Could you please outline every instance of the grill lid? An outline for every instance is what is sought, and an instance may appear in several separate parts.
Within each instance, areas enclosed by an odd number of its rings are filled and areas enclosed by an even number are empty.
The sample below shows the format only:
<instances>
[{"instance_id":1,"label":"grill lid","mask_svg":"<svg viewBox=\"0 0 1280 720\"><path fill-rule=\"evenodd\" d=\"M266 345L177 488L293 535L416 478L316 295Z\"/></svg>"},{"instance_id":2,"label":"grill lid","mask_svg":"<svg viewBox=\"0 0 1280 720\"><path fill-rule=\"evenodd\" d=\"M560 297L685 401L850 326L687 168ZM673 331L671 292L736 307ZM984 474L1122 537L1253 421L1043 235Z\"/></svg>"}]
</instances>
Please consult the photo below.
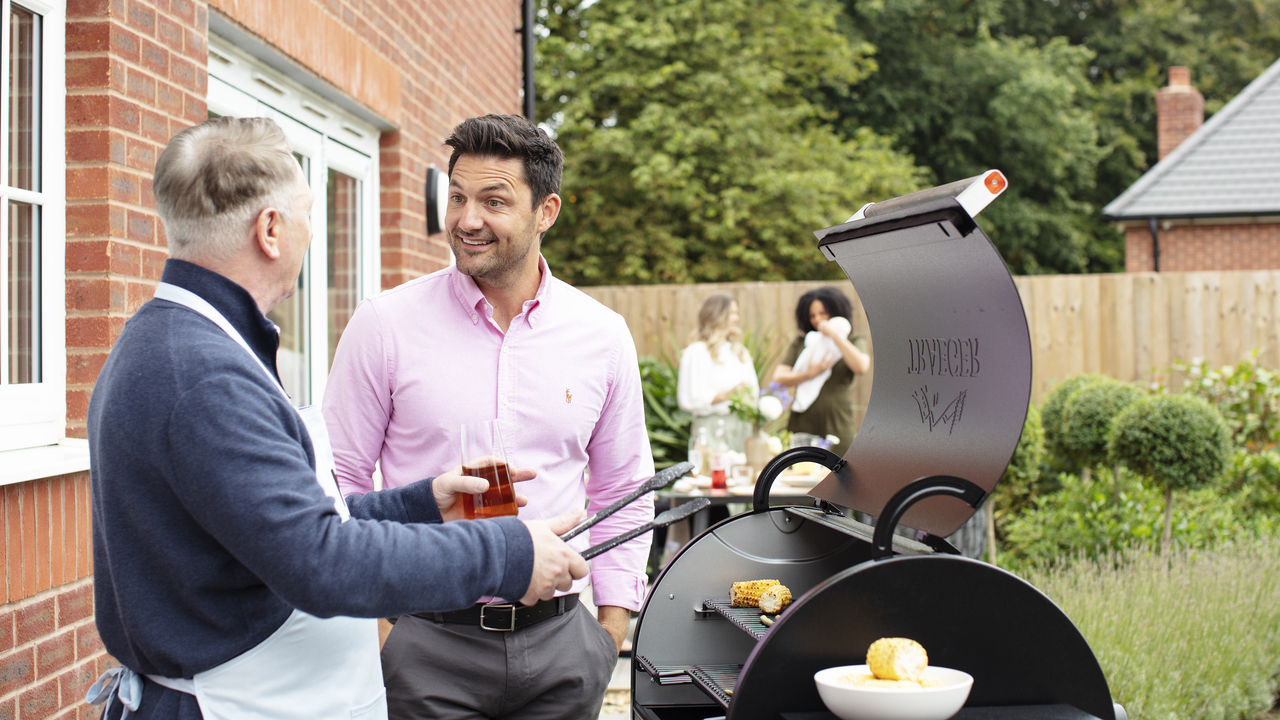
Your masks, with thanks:
<instances>
[{"instance_id":1,"label":"grill lid","mask_svg":"<svg viewBox=\"0 0 1280 720\"><path fill-rule=\"evenodd\" d=\"M955 196L981 182L996 195L989 174L864 208L867 217L815 232L822 252L841 267L855 287L866 311L874 345L874 382L863 424L844 457L846 466L829 475L810 492L812 496L877 516L895 493L914 480L931 475L952 475L971 481L990 493L1012 458L1025 421L1031 389L1031 347L1024 308L1012 278L998 252L965 208L975 206ZM955 497L932 497L916 503L902 518L902 524L943 537L951 534L973 515L975 509Z\"/></svg>"}]
</instances>

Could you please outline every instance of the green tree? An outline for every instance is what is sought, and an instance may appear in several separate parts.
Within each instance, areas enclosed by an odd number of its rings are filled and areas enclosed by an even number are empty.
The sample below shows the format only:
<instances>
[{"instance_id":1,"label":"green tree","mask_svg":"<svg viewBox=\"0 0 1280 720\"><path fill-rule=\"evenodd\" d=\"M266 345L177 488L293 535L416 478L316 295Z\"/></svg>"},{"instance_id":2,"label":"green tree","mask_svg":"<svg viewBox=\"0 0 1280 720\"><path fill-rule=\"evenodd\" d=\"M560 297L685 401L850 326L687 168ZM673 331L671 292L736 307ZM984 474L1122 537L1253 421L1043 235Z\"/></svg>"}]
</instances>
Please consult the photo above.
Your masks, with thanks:
<instances>
[{"instance_id":1,"label":"green tree","mask_svg":"<svg viewBox=\"0 0 1280 720\"><path fill-rule=\"evenodd\" d=\"M1204 400L1186 395L1150 395L1131 404L1114 419L1109 449L1112 459L1133 471L1153 479L1165 489L1165 519L1163 541L1167 548L1171 540L1173 489L1196 489L1209 484L1225 469L1230 454L1229 429L1221 414Z\"/></svg>"},{"instance_id":2,"label":"green tree","mask_svg":"<svg viewBox=\"0 0 1280 720\"><path fill-rule=\"evenodd\" d=\"M1093 52L1057 37L1039 45L1031 38L994 35L991 27L1002 19L999 0L846 0L849 22L844 26L852 39L875 46L879 71L862 81L848 94L829 90L827 103L838 111L846 129L868 126L880 134L895 136L897 145L931 170L930 181L936 184L972 176L992 167L1001 169L1011 180L1006 194L983 213L983 226L1015 273L1080 272L1092 269L1096 257L1110 270L1121 256L1119 235L1112 230L1101 247L1095 240L1099 230L1096 207L1082 198L1094 182L1097 165L1110 151L1100 137L1087 73Z\"/></svg>"},{"instance_id":3,"label":"green tree","mask_svg":"<svg viewBox=\"0 0 1280 720\"><path fill-rule=\"evenodd\" d=\"M841 136L832 130L830 113L815 101L819 87L847 88L873 71L866 44L852 42L835 29L840 7L831 0L613 0L569 7L543 1L540 21L548 34L538 43L538 111L567 155L561 216L542 247L557 275L577 284L636 283L839 278L840 270L818 253L812 231L844 221L864 203L915 190L922 179L910 158L870 130L853 128Z\"/></svg>"},{"instance_id":4,"label":"green tree","mask_svg":"<svg viewBox=\"0 0 1280 720\"><path fill-rule=\"evenodd\" d=\"M994 166L1010 175L1008 195L985 211L983 224L1016 273L1122 270L1124 246L1119 232L1101 220L1099 209L1119 195L1156 161L1155 92L1166 83L1169 65L1187 65L1211 116L1280 56L1280 0L846 0L845 30L853 40L874 45L880 70L847 92L829 91L826 101L852 129L866 126L890 136L939 182L959 179Z\"/></svg>"}]
</instances>

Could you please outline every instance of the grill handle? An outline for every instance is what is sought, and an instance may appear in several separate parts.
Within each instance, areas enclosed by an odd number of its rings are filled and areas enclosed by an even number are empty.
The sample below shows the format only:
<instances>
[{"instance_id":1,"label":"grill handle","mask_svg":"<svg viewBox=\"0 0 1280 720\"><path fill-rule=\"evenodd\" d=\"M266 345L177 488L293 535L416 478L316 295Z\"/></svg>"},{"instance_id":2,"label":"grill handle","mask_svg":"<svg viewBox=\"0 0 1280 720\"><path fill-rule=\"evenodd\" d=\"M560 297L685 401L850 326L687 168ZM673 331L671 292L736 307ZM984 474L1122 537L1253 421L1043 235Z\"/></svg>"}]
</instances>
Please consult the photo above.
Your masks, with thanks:
<instances>
[{"instance_id":1,"label":"grill handle","mask_svg":"<svg viewBox=\"0 0 1280 720\"><path fill-rule=\"evenodd\" d=\"M846 463L841 457L826 449L813 446L803 446L786 450L774 457L762 470L754 488L753 512L763 512L769 509L769 495L771 487L776 478L787 468L800 462L815 462L837 473Z\"/></svg>"},{"instance_id":2,"label":"grill handle","mask_svg":"<svg viewBox=\"0 0 1280 720\"><path fill-rule=\"evenodd\" d=\"M876 560L892 556L892 540L896 526L910 507L924 498L942 495L957 497L976 509L980 507L987 495L986 491L972 482L959 477L944 475L920 477L897 492L886 504L874 529L872 557Z\"/></svg>"}]
</instances>

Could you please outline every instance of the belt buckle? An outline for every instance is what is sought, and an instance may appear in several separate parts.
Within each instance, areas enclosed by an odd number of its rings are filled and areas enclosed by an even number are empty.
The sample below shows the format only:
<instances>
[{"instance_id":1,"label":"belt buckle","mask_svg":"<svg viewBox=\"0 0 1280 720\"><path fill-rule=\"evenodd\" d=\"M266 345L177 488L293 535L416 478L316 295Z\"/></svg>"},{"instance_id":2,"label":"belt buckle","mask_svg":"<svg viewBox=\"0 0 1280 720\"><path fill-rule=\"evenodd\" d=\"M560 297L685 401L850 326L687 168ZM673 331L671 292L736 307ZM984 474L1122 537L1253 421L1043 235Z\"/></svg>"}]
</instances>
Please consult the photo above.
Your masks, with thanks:
<instances>
[{"instance_id":1,"label":"belt buckle","mask_svg":"<svg viewBox=\"0 0 1280 720\"><path fill-rule=\"evenodd\" d=\"M515 630L515 624L516 620L515 611L515 605L508 603L506 604L490 604L482 605L480 609L480 627L485 630L489 631L504 632L511 632ZM508 627L492 627L486 624L486 611L491 609L508 611L510 620Z\"/></svg>"}]
</instances>

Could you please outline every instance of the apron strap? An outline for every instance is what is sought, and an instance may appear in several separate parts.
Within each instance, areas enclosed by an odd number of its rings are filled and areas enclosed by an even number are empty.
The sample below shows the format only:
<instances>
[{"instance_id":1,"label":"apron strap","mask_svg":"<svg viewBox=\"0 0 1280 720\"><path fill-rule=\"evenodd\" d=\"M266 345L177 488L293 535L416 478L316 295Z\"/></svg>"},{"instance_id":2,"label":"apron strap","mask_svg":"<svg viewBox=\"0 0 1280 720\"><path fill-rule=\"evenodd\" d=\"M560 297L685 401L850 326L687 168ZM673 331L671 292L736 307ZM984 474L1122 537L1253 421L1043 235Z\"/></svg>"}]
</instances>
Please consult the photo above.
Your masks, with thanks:
<instances>
[{"instance_id":1,"label":"apron strap","mask_svg":"<svg viewBox=\"0 0 1280 720\"><path fill-rule=\"evenodd\" d=\"M143 685L141 677L129 668L121 666L104 672L91 687L86 694L86 702L92 705L104 704L103 717L107 714L115 697L119 698L124 707L120 720L127 720L131 712L139 709L142 697Z\"/></svg>"}]
</instances>

